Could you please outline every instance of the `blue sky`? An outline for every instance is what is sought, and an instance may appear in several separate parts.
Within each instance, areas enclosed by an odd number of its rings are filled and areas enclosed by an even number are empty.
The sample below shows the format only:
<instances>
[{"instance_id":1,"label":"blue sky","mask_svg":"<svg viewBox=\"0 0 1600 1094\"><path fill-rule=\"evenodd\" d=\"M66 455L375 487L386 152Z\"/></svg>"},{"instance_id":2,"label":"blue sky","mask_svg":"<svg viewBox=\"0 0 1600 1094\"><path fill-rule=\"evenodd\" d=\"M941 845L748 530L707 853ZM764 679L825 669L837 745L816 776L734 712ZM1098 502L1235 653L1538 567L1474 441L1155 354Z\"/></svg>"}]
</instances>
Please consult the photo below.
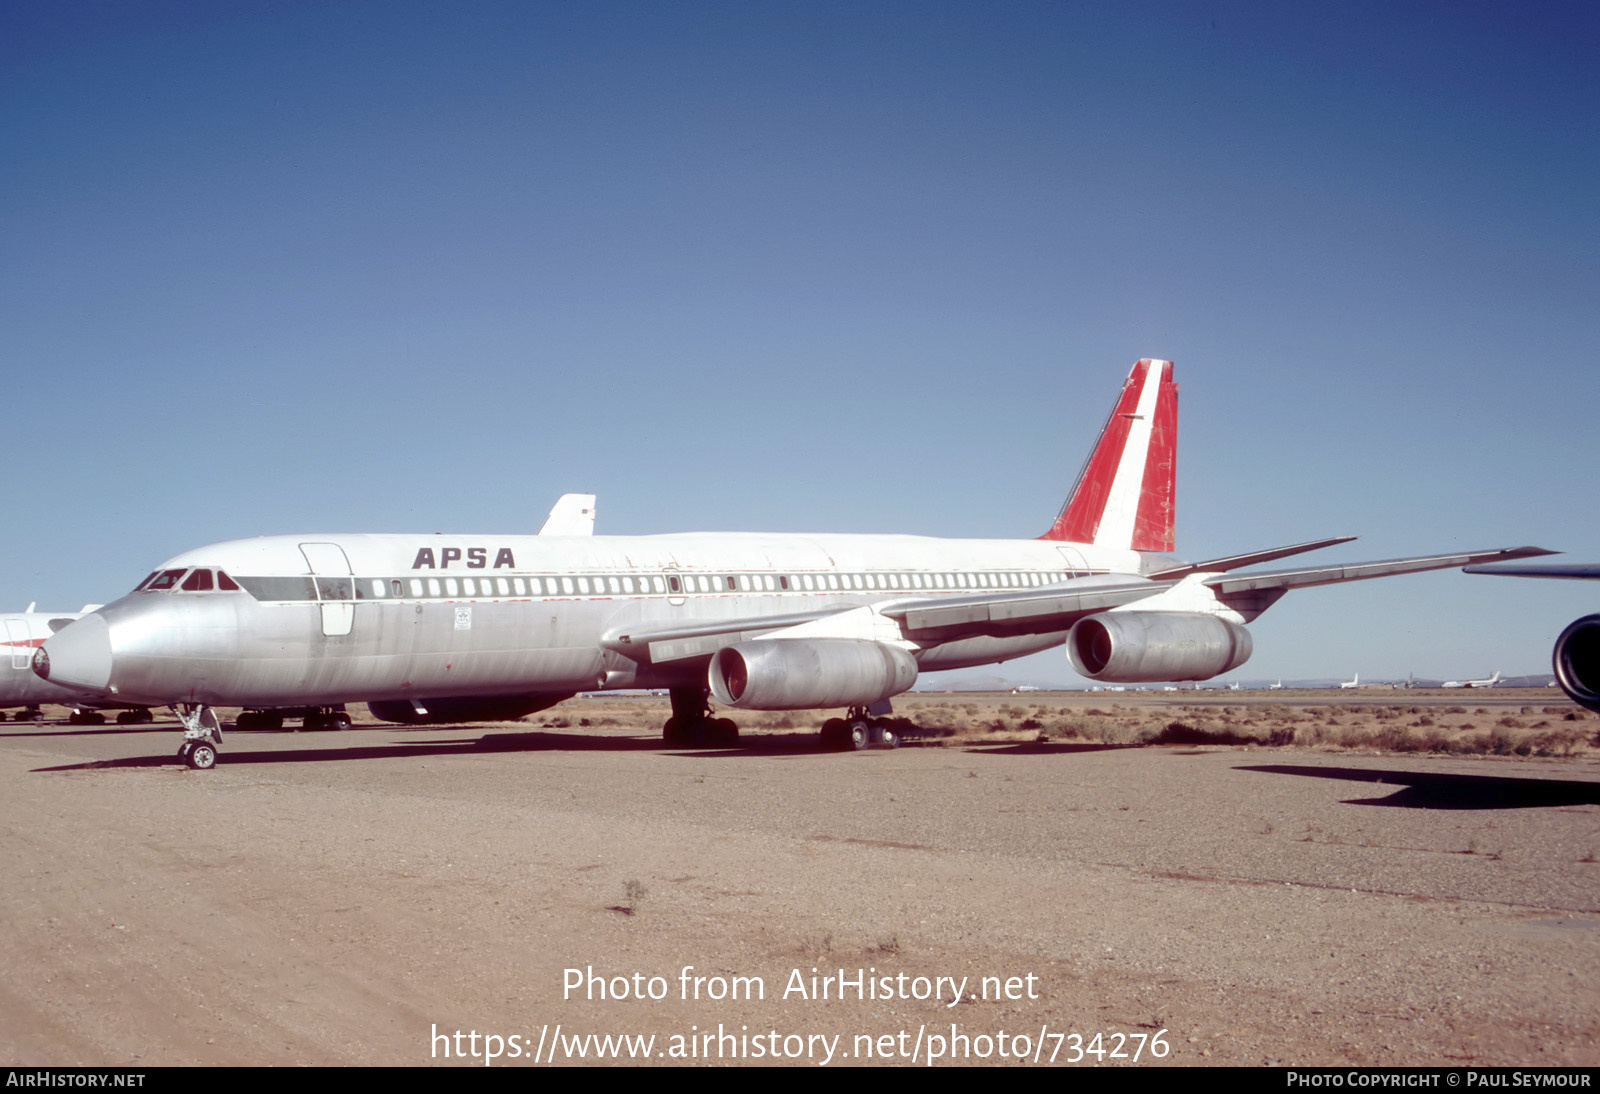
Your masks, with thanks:
<instances>
[{"instance_id":1,"label":"blue sky","mask_svg":"<svg viewBox=\"0 0 1600 1094\"><path fill-rule=\"evenodd\" d=\"M1600 129L1600 9L1591 4L473 3L39 3L0 7L0 323L11 445L3 603L63 608L117 597L163 558L210 541L289 531L533 531L558 493L596 491L605 534L713 529L1032 537L1048 527L1134 358L1172 357L1181 388L1178 553L1198 559L1333 534L1361 534L1330 561L1534 542L1600 561L1595 505ZM1544 672L1559 627L1600 604L1600 585L1473 578L1450 572L1295 593L1261 619L1247 677ZM1039 680L1076 679L1054 653L1007 671Z\"/></svg>"}]
</instances>

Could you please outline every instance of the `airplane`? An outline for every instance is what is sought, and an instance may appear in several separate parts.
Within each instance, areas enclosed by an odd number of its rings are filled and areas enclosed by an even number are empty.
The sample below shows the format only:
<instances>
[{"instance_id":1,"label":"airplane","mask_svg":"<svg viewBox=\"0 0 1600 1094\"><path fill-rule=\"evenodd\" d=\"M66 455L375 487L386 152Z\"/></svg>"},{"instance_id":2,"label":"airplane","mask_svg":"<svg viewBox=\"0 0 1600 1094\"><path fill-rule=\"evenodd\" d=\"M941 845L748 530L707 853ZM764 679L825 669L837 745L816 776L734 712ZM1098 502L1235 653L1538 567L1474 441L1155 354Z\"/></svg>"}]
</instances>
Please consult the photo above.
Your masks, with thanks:
<instances>
[{"instance_id":1,"label":"airplane","mask_svg":"<svg viewBox=\"0 0 1600 1094\"><path fill-rule=\"evenodd\" d=\"M1600 713L1600 614L1592 614L1573 621L1558 637L1553 649L1553 664L1556 680L1567 695L1582 706ZM1472 565L1464 568L1466 573L1582 580L1600 580L1600 564L1544 564L1516 566L1492 566Z\"/></svg>"},{"instance_id":2,"label":"airplane","mask_svg":"<svg viewBox=\"0 0 1600 1094\"><path fill-rule=\"evenodd\" d=\"M1290 589L1554 553L1523 547L1243 574L1236 569L1346 542L1349 535L1192 563L1173 558L1177 391L1170 360L1136 361L1067 501L1051 527L1035 540L949 539L895 535L695 533L645 536L313 534L263 537L204 546L166 560L128 595L53 635L34 656L34 672L55 683L173 707L186 728L178 759L199 770L215 765L222 732L216 706L325 706L363 700L379 718L394 719L451 703L460 717L520 717L587 691L662 688L672 701L662 735L668 745L732 742L738 727L710 705L746 710L846 709L822 725L821 744L841 751L897 744L888 704L923 672L996 663L1062 645L1079 674L1109 684L1204 680L1229 672L1247 661L1253 647L1246 626Z\"/></svg>"},{"instance_id":3,"label":"airplane","mask_svg":"<svg viewBox=\"0 0 1600 1094\"><path fill-rule=\"evenodd\" d=\"M1445 688L1491 688L1497 685L1501 678L1501 674L1499 669L1489 678L1459 681L1445 681L1441 686Z\"/></svg>"},{"instance_id":4,"label":"airplane","mask_svg":"<svg viewBox=\"0 0 1600 1094\"><path fill-rule=\"evenodd\" d=\"M35 612L36 601L21 613L0 614L0 645L9 655L3 655L5 667L0 669L0 721L8 708L21 707L15 717L17 721L41 719L41 704L47 703L70 706L69 724L82 725L103 724L105 719L94 708L105 704L87 702L81 692L50 683L30 670L33 653L48 637L100 605L87 605L79 612ZM154 719L147 706L121 710L117 717L119 724L149 723Z\"/></svg>"},{"instance_id":5,"label":"airplane","mask_svg":"<svg viewBox=\"0 0 1600 1094\"><path fill-rule=\"evenodd\" d=\"M1339 688L1344 689L1356 689L1362 686L1359 681L1359 673L1357 673L1351 681L1338 683Z\"/></svg>"}]
</instances>

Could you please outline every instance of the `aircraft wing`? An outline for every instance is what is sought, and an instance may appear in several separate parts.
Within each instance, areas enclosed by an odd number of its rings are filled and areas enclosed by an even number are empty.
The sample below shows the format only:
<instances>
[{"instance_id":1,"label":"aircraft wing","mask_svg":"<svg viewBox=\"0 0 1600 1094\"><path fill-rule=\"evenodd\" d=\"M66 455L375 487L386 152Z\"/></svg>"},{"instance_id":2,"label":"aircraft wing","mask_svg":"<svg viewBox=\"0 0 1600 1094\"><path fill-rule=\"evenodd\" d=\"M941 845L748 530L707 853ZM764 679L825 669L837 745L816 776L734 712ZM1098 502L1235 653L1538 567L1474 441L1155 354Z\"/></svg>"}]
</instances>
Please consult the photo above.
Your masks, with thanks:
<instances>
[{"instance_id":1,"label":"aircraft wing","mask_svg":"<svg viewBox=\"0 0 1600 1094\"><path fill-rule=\"evenodd\" d=\"M1208 573L1225 572L1327 547L1355 540L1357 536L1338 536L1267 550L1214 559L1201 562L1183 564L1150 572L1144 575L1154 580L1175 579L1199 572Z\"/></svg>"},{"instance_id":2,"label":"aircraft wing","mask_svg":"<svg viewBox=\"0 0 1600 1094\"><path fill-rule=\"evenodd\" d=\"M1029 591L934 597L895 597L864 605L767 616L703 620L675 625L647 625L613 632L601 644L632 659L656 664L712 655L723 646L760 637L856 638L936 644L968 637L1039 634L1068 630L1083 617L1155 597L1181 584L1176 578L1152 579L1096 574ZM1240 575L1193 575L1191 579L1209 588L1219 602L1252 618L1290 589L1456 567L1479 562L1535 557L1555 553L1538 547L1519 547ZM1156 610L1172 610L1166 603Z\"/></svg>"},{"instance_id":3,"label":"aircraft wing","mask_svg":"<svg viewBox=\"0 0 1600 1094\"><path fill-rule=\"evenodd\" d=\"M1267 572L1242 575L1221 575L1205 578L1203 583L1215 591L1219 598L1252 593L1284 592L1292 588L1316 586L1489 562L1544 556L1559 553L1538 547L1520 547L1384 560L1365 563Z\"/></svg>"},{"instance_id":4,"label":"aircraft wing","mask_svg":"<svg viewBox=\"0 0 1600 1094\"><path fill-rule=\"evenodd\" d=\"M942 642L966 636L1034 634L1068 630L1079 618L1153 596L1175 583L1096 576L1066 581L1024 593L1012 592L951 597L897 597L845 609L833 608L779 615L703 621L675 626L646 626L608 635L601 644L630 658L657 663L710 655L726 645L755 638L790 637L827 638L864 638Z\"/></svg>"},{"instance_id":5,"label":"aircraft wing","mask_svg":"<svg viewBox=\"0 0 1600 1094\"><path fill-rule=\"evenodd\" d=\"M1595 580L1600 579L1600 564L1547 564L1545 565L1511 566L1486 566L1476 565L1464 567L1466 573L1512 576Z\"/></svg>"}]
</instances>

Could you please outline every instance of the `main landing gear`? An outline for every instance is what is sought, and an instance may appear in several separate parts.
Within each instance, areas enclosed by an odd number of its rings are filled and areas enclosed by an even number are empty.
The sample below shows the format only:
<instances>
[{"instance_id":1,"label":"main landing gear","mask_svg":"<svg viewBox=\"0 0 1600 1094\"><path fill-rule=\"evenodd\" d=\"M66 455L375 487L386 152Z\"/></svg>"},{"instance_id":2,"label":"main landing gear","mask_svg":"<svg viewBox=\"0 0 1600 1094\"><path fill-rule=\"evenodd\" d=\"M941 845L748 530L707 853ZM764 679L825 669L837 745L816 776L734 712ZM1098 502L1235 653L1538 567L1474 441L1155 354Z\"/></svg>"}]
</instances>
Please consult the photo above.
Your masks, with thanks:
<instances>
[{"instance_id":1,"label":"main landing gear","mask_svg":"<svg viewBox=\"0 0 1600 1094\"><path fill-rule=\"evenodd\" d=\"M195 770L208 770L216 764L222 736L220 720L213 708L207 705L183 704L174 709L185 728L185 738L177 753L179 759Z\"/></svg>"},{"instance_id":2,"label":"main landing gear","mask_svg":"<svg viewBox=\"0 0 1600 1094\"><path fill-rule=\"evenodd\" d=\"M708 701L709 692L702 688L674 688L669 691L673 713L663 726L663 738L666 745L674 747L699 746L733 746L738 741L738 727L731 719L713 717Z\"/></svg>"},{"instance_id":3,"label":"main landing gear","mask_svg":"<svg viewBox=\"0 0 1600 1094\"><path fill-rule=\"evenodd\" d=\"M307 711L302 722L304 730L348 730L353 722L342 706L319 708Z\"/></svg>"},{"instance_id":4,"label":"main landing gear","mask_svg":"<svg viewBox=\"0 0 1600 1094\"><path fill-rule=\"evenodd\" d=\"M855 751L875 747L889 749L898 748L899 736L885 719L874 718L865 707L854 707L849 709L845 718L831 718L822 724L820 736L822 746L826 749L841 751Z\"/></svg>"}]
</instances>

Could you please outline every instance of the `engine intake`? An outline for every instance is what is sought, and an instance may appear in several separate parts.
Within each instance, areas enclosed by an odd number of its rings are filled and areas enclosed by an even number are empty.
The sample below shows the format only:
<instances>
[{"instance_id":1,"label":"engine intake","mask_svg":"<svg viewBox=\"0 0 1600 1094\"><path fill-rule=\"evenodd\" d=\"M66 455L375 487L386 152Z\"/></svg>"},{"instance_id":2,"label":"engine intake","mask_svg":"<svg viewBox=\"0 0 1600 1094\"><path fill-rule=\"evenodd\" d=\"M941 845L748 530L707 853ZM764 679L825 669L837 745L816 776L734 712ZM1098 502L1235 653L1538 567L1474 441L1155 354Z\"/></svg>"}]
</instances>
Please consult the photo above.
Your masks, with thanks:
<instances>
[{"instance_id":1,"label":"engine intake","mask_svg":"<svg viewBox=\"0 0 1600 1094\"><path fill-rule=\"evenodd\" d=\"M1558 638L1554 648L1554 672L1558 682L1569 697L1591 710L1600 711L1600 613L1581 618L1569 625Z\"/></svg>"},{"instance_id":2,"label":"engine intake","mask_svg":"<svg viewBox=\"0 0 1600 1094\"><path fill-rule=\"evenodd\" d=\"M1126 683L1209 679L1245 663L1252 653L1251 635L1242 626L1210 615L1172 612L1108 612L1087 617L1076 622L1066 640L1067 653L1076 671L1090 679Z\"/></svg>"},{"instance_id":3,"label":"engine intake","mask_svg":"<svg viewBox=\"0 0 1600 1094\"><path fill-rule=\"evenodd\" d=\"M778 710L865 706L908 690L918 677L917 663L905 649L869 640L847 639L773 639L742 642L719 649L710 662L708 687L721 704L741 709Z\"/></svg>"}]
</instances>

